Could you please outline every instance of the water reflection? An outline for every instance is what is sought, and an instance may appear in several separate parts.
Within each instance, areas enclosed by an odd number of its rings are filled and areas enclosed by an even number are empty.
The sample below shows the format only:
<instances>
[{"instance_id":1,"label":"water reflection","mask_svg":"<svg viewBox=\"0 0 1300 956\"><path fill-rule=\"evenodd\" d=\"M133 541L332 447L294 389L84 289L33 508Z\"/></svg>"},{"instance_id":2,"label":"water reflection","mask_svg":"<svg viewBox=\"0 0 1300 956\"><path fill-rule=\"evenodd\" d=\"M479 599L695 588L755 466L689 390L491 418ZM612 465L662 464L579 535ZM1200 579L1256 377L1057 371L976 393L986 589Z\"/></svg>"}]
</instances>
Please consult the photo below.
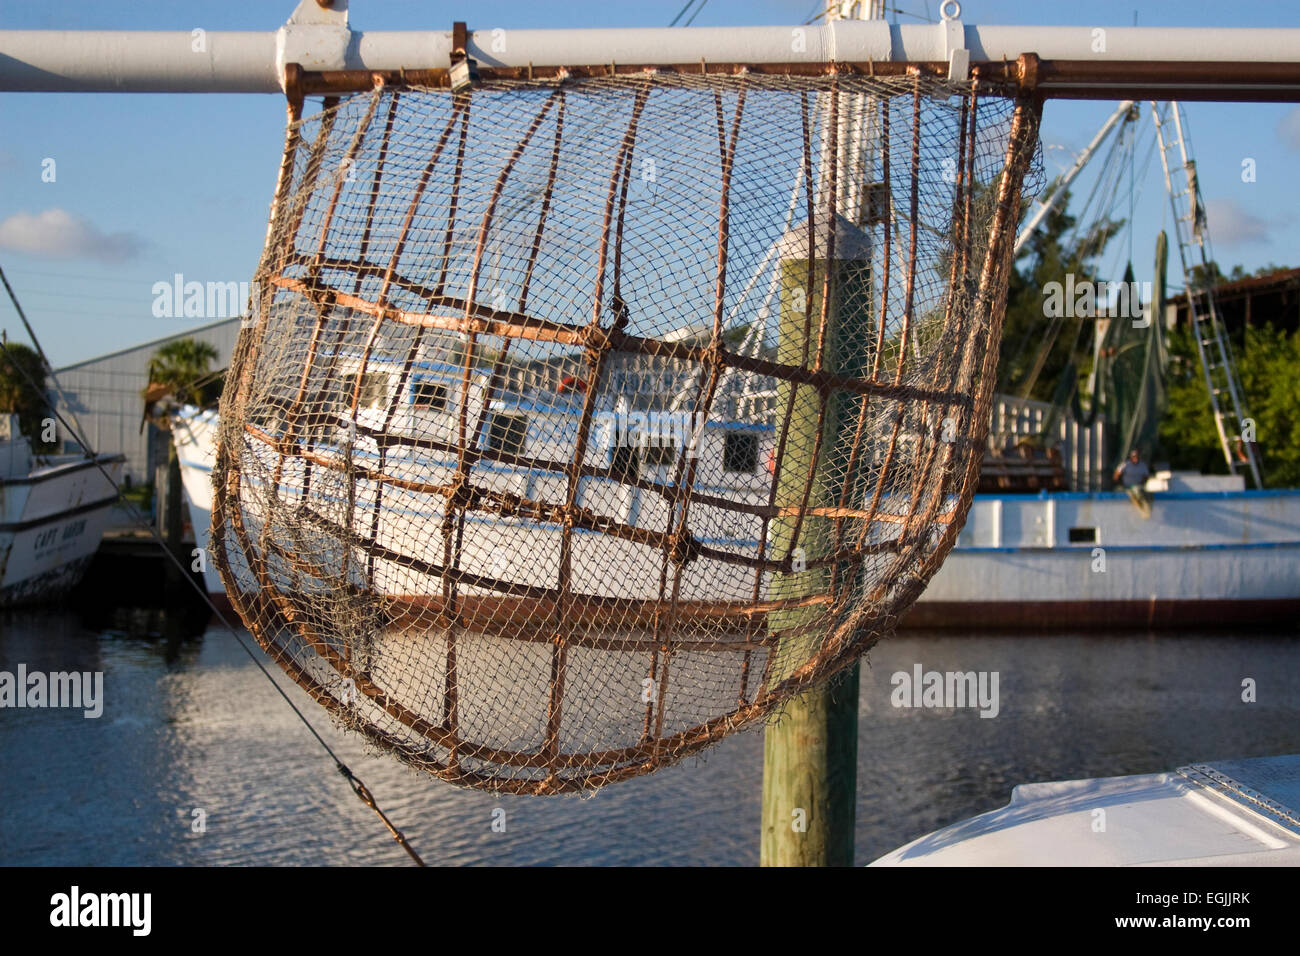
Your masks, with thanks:
<instances>
[{"instance_id":1,"label":"water reflection","mask_svg":"<svg viewBox=\"0 0 1300 956\"><path fill-rule=\"evenodd\" d=\"M229 633L215 629L194 638L160 618L130 613L89 630L70 612L42 612L0 617L0 669L101 670L105 673L105 714L94 721L73 710L0 710L0 862L8 864L405 864L405 855L334 771L333 766ZM879 644L862 667L857 854L862 863L939 826L1006 803L1012 785L1029 781L1150 772L1198 761L1300 751L1300 660L1292 635L1271 633L1234 635L1000 636L905 635ZM459 790L371 753L357 736L341 734L302 692L273 668L277 681L370 788L428 862L443 864L752 864L758 861L762 731L730 737L698 759L582 797L511 797ZM984 720L975 709L894 708L891 675L920 663L926 671L999 671L1000 713ZM1241 680L1257 680L1258 702L1242 703ZM490 827L497 807L505 811L505 833Z\"/></svg>"}]
</instances>

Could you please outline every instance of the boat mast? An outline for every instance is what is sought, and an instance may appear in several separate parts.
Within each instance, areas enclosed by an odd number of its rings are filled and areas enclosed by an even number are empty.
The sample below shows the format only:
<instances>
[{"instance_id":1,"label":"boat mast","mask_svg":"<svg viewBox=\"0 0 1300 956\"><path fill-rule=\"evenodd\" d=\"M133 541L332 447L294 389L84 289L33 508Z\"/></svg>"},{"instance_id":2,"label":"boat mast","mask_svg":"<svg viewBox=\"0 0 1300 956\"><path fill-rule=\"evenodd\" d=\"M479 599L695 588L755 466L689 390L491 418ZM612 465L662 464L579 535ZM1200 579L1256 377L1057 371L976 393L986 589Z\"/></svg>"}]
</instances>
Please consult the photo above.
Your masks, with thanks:
<instances>
[{"instance_id":1,"label":"boat mast","mask_svg":"<svg viewBox=\"0 0 1300 956\"><path fill-rule=\"evenodd\" d=\"M1116 110L1106 121L1090 143L1081 151L1070 170L1063 176L1049 197L1040 204L1021 229L1014 243L1013 255L1018 255L1021 249L1049 213L1063 198L1074 181L1092 158L1097 150L1120 121L1130 114L1136 104L1131 99L1120 103Z\"/></svg>"},{"instance_id":2,"label":"boat mast","mask_svg":"<svg viewBox=\"0 0 1300 956\"><path fill-rule=\"evenodd\" d=\"M1168 104L1173 123L1170 130L1168 118L1162 120L1160 107L1153 103L1153 115L1166 188L1172 208L1175 234L1183 273L1191 329L1203 371L1219 441L1230 473L1236 476L1243 469L1248 470L1255 488L1263 488L1256 443L1246 437L1250 419L1231 347L1224 330L1216 298L1207 245L1208 228L1205 207L1184 127L1181 104L1175 101ZM1238 445L1241 457L1233 452Z\"/></svg>"}]
</instances>

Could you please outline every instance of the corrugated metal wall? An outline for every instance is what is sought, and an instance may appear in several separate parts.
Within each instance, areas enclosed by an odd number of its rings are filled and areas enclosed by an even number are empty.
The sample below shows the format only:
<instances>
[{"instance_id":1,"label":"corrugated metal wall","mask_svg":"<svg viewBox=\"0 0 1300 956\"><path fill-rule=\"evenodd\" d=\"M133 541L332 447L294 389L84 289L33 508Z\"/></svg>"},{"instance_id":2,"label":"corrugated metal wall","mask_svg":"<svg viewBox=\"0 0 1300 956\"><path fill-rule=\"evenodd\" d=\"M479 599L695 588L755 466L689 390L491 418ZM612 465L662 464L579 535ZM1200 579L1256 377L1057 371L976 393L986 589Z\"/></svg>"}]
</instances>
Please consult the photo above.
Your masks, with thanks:
<instances>
[{"instance_id":1,"label":"corrugated metal wall","mask_svg":"<svg viewBox=\"0 0 1300 956\"><path fill-rule=\"evenodd\" d=\"M176 339L191 338L212 344L219 351L214 370L228 365L242 320L237 317L141 344L127 349L58 369L55 374L94 450L101 453L120 452L127 456L125 472L133 483L149 482L152 475L151 440L155 446L155 454L166 454L166 436L149 434L158 431L147 426L141 433L143 402L141 394L147 383L147 364L158 347ZM51 388L51 398L58 398Z\"/></svg>"},{"instance_id":2,"label":"corrugated metal wall","mask_svg":"<svg viewBox=\"0 0 1300 956\"><path fill-rule=\"evenodd\" d=\"M1105 423L1099 417L1090 428L1077 424L1067 412L1060 419L1055 430L1059 449L1071 491L1094 491L1103 489L1108 478L1107 439ZM1037 436L1053 406L1048 403L999 394L994 397L990 435L994 447L1003 447L1022 437Z\"/></svg>"}]
</instances>

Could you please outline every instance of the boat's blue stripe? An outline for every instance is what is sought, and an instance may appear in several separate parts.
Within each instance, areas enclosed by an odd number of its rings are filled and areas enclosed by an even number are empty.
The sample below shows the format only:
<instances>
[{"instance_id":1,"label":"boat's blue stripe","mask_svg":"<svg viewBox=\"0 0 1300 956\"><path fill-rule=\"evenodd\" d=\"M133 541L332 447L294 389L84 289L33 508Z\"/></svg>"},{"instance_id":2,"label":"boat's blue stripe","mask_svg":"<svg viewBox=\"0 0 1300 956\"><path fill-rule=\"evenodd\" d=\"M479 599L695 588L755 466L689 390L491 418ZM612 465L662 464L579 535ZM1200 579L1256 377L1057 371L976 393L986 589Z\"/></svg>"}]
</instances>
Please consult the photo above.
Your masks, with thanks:
<instances>
[{"instance_id":1,"label":"boat's blue stripe","mask_svg":"<svg viewBox=\"0 0 1300 956\"><path fill-rule=\"evenodd\" d=\"M1262 498L1291 496L1300 497L1300 489L1253 489L1248 490L1204 491L1157 491L1148 493L1156 500L1227 499L1246 498ZM1016 494L977 494L974 498L975 502L984 501L1105 500L1124 500L1128 498L1127 492L1054 492L1040 492L1036 495Z\"/></svg>"},{"instance_id":2,"label":"boat's blue stripe","mask_svg":"<svg viewBox=\"0 0 1300 956\"><path fill-rule=\"evenodd\" d=\"M1011 553L1039 554L1054 553L1078 553L1087 557L1093 548L1101 548L1108 553L1113 551L1134 552L1174 552L1300 548L1300 540L1273 542L1238 542L1199 544L1171 544L1121 545L1098 543L1068 543L1053 547L1035 546L976 547L960 546L954 548L950 554Z\"/></svg>"}]
</instances>

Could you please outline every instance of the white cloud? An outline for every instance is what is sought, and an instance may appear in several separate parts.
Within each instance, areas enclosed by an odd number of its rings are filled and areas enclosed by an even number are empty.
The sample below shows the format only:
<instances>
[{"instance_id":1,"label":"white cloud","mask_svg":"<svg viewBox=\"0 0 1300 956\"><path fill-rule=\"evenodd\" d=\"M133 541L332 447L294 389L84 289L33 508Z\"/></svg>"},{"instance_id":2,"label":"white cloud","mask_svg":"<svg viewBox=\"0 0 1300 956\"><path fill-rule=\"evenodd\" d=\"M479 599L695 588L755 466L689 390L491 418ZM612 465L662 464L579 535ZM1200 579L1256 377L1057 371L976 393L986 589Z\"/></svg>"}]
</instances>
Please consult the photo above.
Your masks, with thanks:
<instances>
[{"instance_id":1,"label":"white cloud","mask_svg":"<svg viewBox=\"0 0 1300 956\"><path fill-rule=\"evenodd\" d=\"M1289 148L1296 151L1300 151L1300 105L1289 110L1278 123L1277 132L1279 139Z\"/></svg>"},{"instance_id":2,"label":"white cloud","mask_svg":"<svg viewBox=\"0 0 1300 956\"><path fill-rule=\"evenodd\" d=\"M1041 141L1044 156L1051 162L1065 170L1072 166L1082 147L1072 141L1065 140L1057 141L1044 137Z\"/></svg>"},{"instance_id":3,"label":"white cloud","mask_svg":"<svg viewBox=\"0 0 1300 956\"><path fill-rule=\"evenodd\" d=\"M1233 199L1213 199L1206 202L1206 210L1210 236L1215 246L1227 246L1263 242L1269 239L1270 222L1245 210L1239 202Z\"/></svg>"},{"instance_id":4,"label":"white cloud","mask_svg":"<svg viewBox=\"0 0 1300 956\"><path fill-rule=\"evenodd\" d=\"M137 237L127 232L105 233L86 220L58 207L36 214L18 212L0 222L0 248L26 254L71 259L76 258L91 259L106 263L119 263L135 257L145 244Z\"/></svg>"}]
</instances>

